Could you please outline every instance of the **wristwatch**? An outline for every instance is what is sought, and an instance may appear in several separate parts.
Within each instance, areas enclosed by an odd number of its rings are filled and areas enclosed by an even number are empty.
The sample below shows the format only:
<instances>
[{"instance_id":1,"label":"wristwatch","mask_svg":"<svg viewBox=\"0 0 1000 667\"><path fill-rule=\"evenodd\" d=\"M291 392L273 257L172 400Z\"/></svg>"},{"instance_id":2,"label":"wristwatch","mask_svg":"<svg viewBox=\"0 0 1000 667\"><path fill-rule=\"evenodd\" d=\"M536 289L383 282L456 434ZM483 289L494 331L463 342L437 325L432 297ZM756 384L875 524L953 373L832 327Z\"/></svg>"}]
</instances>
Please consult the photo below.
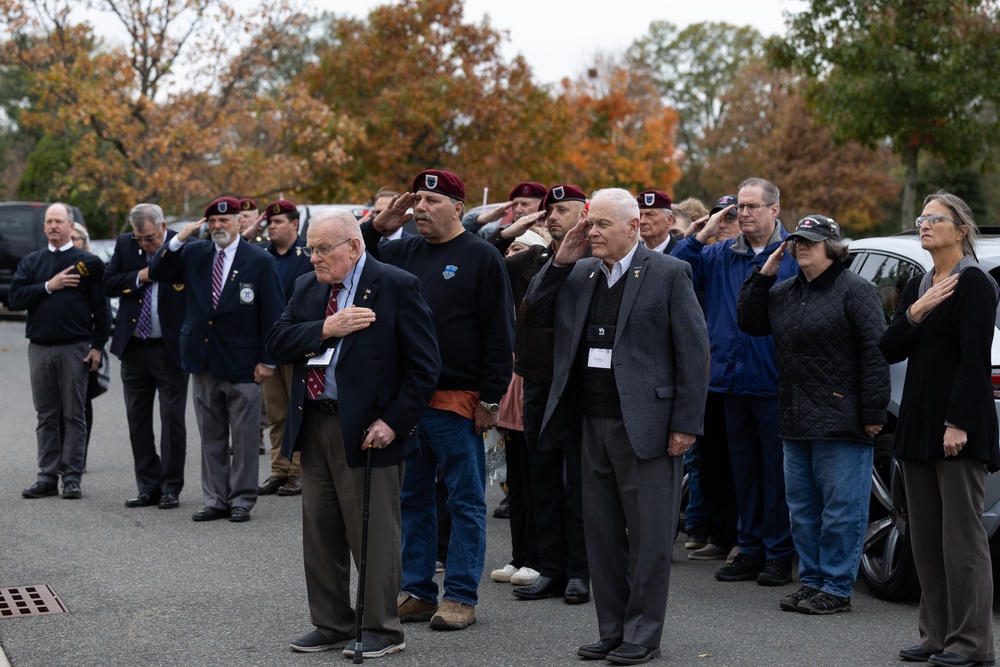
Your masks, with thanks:
<instances>
[{"instance_id":1,"label":"wristwatch","mask_svg":"<svg viewBox=\"0 0 1000 667\"><path fill-rule=\"evenodd\" d=\"M479 401L479 405L489 412L492 415L496 415L499 411L500 407L500 403L490 403L483 401Z\"/></svg>"}]
</instances>

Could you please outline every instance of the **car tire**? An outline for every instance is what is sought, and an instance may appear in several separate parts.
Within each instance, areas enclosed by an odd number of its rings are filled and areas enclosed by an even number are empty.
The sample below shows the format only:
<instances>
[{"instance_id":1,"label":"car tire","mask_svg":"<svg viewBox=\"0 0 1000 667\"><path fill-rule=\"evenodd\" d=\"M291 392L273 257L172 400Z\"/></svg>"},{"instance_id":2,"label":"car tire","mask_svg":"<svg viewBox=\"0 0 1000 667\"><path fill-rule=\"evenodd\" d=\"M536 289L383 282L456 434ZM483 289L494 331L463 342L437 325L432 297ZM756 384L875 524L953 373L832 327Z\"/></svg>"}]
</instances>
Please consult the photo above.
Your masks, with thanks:
<instances>
[{"instance_id":1,"label":"car tire","mask_svg":"<svg viewBox=\"0 0 1000 667\"><path fill-rule=\"evenodd\" d=\"M920 586L915 569L910 541L905 487L901 466L894 452L894 434L886 434L876 439L873 464L869 519L864 541L859 575L874 596L881 599L893 601L910 601L920 599Z\"/></svg>"}]
</instances>

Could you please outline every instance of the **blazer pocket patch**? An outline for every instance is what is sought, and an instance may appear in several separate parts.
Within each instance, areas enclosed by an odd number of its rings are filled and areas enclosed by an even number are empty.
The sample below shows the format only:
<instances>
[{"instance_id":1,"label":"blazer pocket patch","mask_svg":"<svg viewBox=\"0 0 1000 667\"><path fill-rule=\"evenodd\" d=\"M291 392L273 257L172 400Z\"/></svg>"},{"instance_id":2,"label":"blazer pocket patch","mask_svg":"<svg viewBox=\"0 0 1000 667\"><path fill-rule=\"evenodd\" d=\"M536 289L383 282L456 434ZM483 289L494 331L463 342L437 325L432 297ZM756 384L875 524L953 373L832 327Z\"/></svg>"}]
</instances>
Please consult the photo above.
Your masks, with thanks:
<instances>
[{"instance_id":1,"label":"blazer pocket patch","mask_svg":"<svg viewBox=\"0 0 1000 667\"><path fill-rule=\"evenodd\" d=\"M656 386L655 389L658 398L664 399L673 398L675 395L675 387L669 386Z\"/></svg>"}]
</instances>

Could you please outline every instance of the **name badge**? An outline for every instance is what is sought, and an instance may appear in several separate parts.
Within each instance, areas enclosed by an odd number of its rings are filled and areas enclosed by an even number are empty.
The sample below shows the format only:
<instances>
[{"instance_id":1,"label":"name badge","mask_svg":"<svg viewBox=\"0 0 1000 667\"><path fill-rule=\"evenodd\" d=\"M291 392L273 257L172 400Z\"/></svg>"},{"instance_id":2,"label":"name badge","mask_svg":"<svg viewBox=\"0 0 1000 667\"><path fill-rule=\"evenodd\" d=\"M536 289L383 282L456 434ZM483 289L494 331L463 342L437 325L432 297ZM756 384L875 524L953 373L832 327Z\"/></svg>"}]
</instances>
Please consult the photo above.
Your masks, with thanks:
<instances>
[{"instance_id":1,"label":"name badge","mask_svg":"<svg viewBox=\"0 0 1000 667\"><path fill-rule=\"evenodd\" d=\"M325 353L309 359L306 363L306 367L328 367L332 361L334 350L336 348L326 348Z\"/></svg>"},{"instance_id":2,"label":"name badge","mask_svg":"<svg viewBox=\"0 0 1000 667\"><path fill-rule=\"evenodd\" d=\"M241 305L250 305L254 303L255 297L254 285L251 283L240 283L239 296Z\"/></svg>"},{"instance_id":3,"label":"name badge","mask_svg":"<svg viewBox=\"0 0 1000 667\"><path fill-rule=\"evenodd\" d=\"M605 369L611 369L612 349L600 348L590 348L588 355L588 368Z\"/></svg>"}]
</instances>

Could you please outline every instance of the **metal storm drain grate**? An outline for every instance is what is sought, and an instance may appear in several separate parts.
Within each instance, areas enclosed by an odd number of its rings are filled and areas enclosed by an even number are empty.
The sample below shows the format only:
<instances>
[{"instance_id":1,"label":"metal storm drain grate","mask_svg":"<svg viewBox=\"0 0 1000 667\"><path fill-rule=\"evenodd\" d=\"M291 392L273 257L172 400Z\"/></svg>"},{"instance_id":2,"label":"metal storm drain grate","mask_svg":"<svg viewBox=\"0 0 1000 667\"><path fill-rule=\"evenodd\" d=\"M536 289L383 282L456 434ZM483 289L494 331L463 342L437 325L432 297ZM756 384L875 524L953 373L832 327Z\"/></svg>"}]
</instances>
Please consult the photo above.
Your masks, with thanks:
<instances>
[{"instance_id":1,"label":"metal storm drain grate","mask_svg":"<svg viewBox=\"0 0 1000 667\"><path fill-rule=\"evenodd\" d=\"M0 618L6 618L63 613L67 612L66 607L49 585L34 585L8 588L0 588Z\"/></svg>"}]
</instances>

